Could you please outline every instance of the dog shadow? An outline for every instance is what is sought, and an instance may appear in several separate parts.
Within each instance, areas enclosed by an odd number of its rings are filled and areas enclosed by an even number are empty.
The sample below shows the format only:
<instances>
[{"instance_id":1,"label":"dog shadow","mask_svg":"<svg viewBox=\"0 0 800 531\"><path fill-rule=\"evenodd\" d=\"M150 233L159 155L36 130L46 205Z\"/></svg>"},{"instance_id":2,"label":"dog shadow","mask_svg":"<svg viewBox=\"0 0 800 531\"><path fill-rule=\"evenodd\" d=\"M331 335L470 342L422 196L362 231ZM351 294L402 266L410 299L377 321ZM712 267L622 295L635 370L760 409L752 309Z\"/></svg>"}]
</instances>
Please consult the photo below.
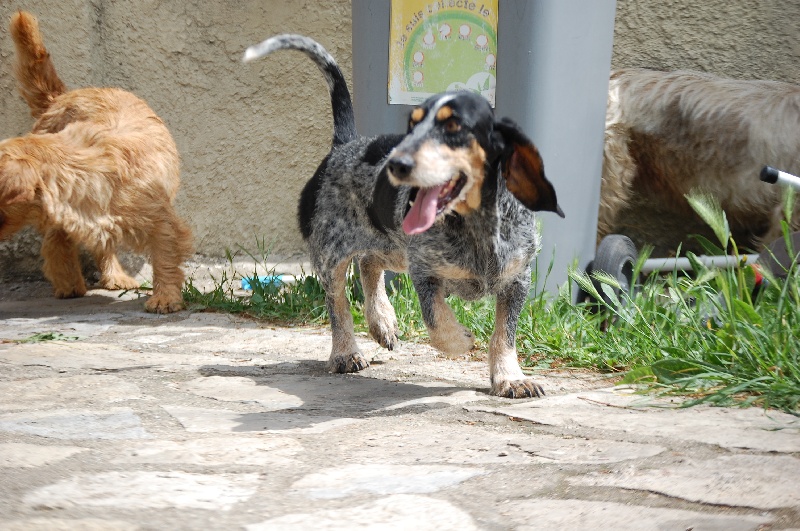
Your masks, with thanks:
<instances>
[{"instance_id":1,"label":"dog shadow","mask_svg":"<svg viewBox=\"0 0 800 531\"><path fill-rule=\"evenodd\" d=\"M254 375L255 367L240 367L215 365L201 367L198 372L205 377L243 377L252 380L256 387L254 395L262 394L263 399L241 400L263 406L263 411L237 414L233 432L251 432L297 430L322 430L368 418L393 416L425 411L460 403L488 398L485 392L472 388L449 385L406 383L353 374L329 374L325 361L299 360L260 368L264 375Z\"/></svg>"}]
</instances>

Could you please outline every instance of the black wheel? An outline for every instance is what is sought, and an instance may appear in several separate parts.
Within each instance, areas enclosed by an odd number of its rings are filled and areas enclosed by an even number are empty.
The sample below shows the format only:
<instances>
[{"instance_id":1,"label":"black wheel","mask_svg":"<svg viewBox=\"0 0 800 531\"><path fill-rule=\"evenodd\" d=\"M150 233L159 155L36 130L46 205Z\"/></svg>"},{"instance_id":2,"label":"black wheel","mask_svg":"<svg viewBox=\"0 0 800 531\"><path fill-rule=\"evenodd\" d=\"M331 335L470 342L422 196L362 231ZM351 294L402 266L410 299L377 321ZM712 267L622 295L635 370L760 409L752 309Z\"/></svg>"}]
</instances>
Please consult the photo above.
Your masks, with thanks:
<instances>
[{"instance_id":1,"label":"black wheel","mask_svg":"<svg viewBox=\"0 0 800 531\"><path fill-rule=\"evenodd\" d=\"M622 292L630 294L635 283L633 277L634 268L638 254L635 246L629 238L623 235L612 234L604 237L597 248L595 257L593 261L593 272L602 271L616 279L622 289L613 289L618 298ZM607 304L613 303L604 292L599 281L592 279L593 282L599 293Z\"/></svg>"}]
</instances>

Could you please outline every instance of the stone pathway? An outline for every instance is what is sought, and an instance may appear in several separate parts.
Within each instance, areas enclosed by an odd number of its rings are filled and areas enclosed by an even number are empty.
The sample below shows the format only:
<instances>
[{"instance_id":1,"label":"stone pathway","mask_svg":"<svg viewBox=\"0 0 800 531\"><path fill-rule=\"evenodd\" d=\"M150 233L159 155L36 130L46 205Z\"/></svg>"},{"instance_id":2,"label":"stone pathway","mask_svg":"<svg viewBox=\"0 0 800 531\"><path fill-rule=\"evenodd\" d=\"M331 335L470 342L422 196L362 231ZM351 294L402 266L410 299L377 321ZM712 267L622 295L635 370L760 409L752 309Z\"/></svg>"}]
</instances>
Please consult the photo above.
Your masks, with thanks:
<instances>
[{"instance_id":1,"label":"stone pathway","mask_svg":"<svg viewBox=\"0 0 800 531\"><path fill-rule=\"evenodd\" d=\"M776 412L701 407L682 410L665 401L657 406L595 374L547 372L537 376L549 394L545 399L514 401L487 396L488 376L484 361L446 359L424 345L404 343L396 352L387 352L365 337L359 341L373 365L359 375L330 375L324 368L331 341L325 328L282 328L224 314L183 312L167 316L146 315L135 295L96 290L81 300L52 300L46 283L0 285L0 498L0 530L269 529L427 529L716 530L800 529L800 419ZM20 342L37 334L58 334L56 340Z\"/></svg>"}]
</instances>

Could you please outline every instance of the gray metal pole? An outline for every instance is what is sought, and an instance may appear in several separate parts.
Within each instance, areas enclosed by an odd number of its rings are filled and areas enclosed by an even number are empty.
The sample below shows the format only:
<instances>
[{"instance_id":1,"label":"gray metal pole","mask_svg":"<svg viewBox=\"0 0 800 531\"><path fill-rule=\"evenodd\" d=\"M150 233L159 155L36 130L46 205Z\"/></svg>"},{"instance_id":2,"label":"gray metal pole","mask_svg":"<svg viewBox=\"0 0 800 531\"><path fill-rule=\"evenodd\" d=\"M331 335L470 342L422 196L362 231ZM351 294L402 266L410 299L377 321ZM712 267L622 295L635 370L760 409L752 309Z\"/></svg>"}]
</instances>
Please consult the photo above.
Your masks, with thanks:
<instances>
[{"instance_id":1,"label":"gray metal pole","mask_svg":"<svg viewBox=\"0 0 800 531\"><path fill-rule=\"evenodd\" d=\"M543 226L543 246L537 262L538 271L543 275L553 259L553 270L545 285L540 279L538 287L553 292L567 280L567 269L576 257L582 270L594 256L601 173L606 100L611 59L616 1L612 0L501 0L499 11L497 82L497 114L515 119L530 136L541 152L547 176L554 184L565 219L545 213L540 216Z\"/></svg>"},{"instance_id":2,"label":"gray metal pole","mask_svg":"<svg viewBox=\"0 0 800 531\"><path fill-rule=\"evenodd\" d=\"M368 136L387 133L405 133L407 126L408 115L412 107L407 105L389 105L387 97L390 14L391 1L387 0L352 0L353 91L354 107L357 129L360 134Z\"/></svg>"}]
</instances>

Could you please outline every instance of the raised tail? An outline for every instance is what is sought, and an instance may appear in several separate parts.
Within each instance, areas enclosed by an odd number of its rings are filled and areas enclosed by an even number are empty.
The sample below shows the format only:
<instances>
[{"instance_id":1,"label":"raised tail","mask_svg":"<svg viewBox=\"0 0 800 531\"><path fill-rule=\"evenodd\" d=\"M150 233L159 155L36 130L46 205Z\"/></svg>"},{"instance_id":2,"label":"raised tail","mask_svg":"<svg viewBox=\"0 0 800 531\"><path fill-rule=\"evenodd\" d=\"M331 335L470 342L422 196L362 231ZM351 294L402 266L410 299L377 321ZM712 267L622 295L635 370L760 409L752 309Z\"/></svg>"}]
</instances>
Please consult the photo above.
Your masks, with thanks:
<instances>
[{"instance_id":1,"label":"raised tail","mask_svg":"<svg viewBox=\"0 0 800 531\"><path fill-rule=\"evenodd\" d=\"M68 90L57 74L43 43L36 18L28 12L20 11L11 16L10 32L16 48L16 58L15 73L18 81L19 91L30 107L32 116L36 119L49 108L55 98Z\"/></svg>"},{"instance_id":2,"label":"raised tail","mask_svg":"<svg viewBox=\"0 0 800 531\"><path fill-rule=\"evenodd\" d=\"M243 59L245 62L265 56L275 51L287 49L301 51L313 60L323 74L329 88L333 113L333 145L339 145L347 143L357 138L357 134L351 97L344 76L334 59L319 43L305 36L293 34L282 34L270 38L258 44L247 48Z\"/></svg>"}]
</instances>

